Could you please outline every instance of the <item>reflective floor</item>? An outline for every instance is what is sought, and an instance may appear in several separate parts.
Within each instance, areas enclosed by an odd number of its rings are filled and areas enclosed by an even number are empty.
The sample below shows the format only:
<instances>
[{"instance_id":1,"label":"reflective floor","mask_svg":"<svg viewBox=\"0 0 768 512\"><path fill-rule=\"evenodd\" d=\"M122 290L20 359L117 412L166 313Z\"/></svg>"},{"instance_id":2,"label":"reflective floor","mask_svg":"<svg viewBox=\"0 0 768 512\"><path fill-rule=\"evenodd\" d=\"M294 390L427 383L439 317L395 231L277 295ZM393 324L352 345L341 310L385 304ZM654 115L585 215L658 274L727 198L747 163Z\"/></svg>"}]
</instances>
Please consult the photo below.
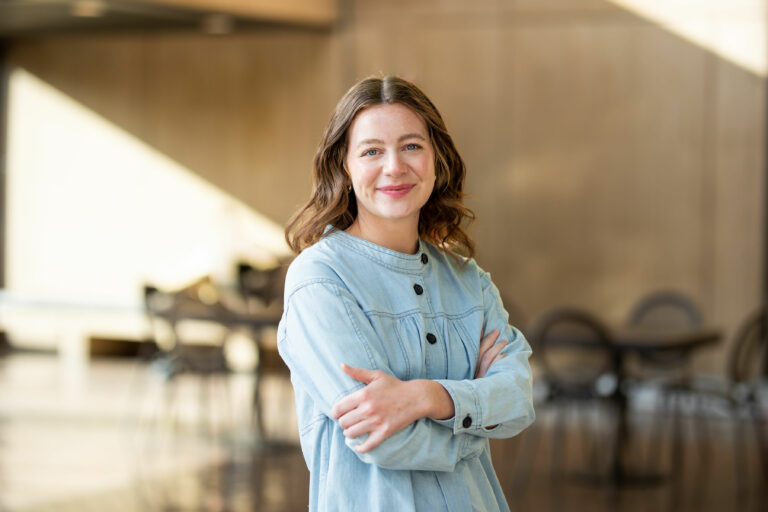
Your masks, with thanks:
<instances>
[{"instance_id":1,"label":"reflective floor","mask_svg":"<svg viewBox=\"0 0 768 512\"><path fill-rule=\"evenodd\" d=\"M168 385L159 366L127 360L99 360L75 367L50 355L26 355L0 358L0 511L301 511L307 508L308 474L296 442L295 418L289 382L281 377L270 378L262 385L264 435L256 435L251 411L253 380L250 375L235 375L203 383L198 377L180 377L174 387ZM637 410L630 416L635 437L628 457L639 468L659 472L663 478L652 485L611 486L603 480L583 478L585 472L604 469L610 441L611 415L602 410L568 410L541 407L534 427L516 439L492 442L494 463L512 510L587 511L768 510L765 479L759 473L754 444L748 444L746 459L737 468L732 447L733 421L715 414L707 422L707 440L694 436L702 419L692 416L684 421L683 467L672 473L669 464L668 419ZM555 435L556 418L566 411L563 436Z\"/></svg>"}]
</instances>

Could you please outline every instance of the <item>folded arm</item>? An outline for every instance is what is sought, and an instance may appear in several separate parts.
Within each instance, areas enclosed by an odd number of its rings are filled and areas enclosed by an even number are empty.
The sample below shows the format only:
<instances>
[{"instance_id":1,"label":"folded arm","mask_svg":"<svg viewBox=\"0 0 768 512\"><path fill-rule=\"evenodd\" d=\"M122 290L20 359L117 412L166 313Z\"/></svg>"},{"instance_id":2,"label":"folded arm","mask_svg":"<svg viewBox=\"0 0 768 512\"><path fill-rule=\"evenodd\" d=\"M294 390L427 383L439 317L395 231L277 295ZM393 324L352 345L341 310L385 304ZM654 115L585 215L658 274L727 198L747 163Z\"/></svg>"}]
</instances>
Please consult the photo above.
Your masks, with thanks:
<instances>
[{"instance_id":1,"label":"folded arm","mask_svg":"<svg viewBox=\"0 0 768 512\"><path fill-rule=\"evenodd\" d=\"M278 346L281 355L291 370L293 379L301 384L324 414L334 419L333 406L345 397L364 388L364 383L354 379L342 369L342 362L358 368L376 371L395 380L383 354L386 344L372 326L352 295L340 284L329 278L314 280L295 289L286 300L286 308ZM409 417L415 418L418 414L412 409L401 417L398 430L393 429L380 439L374 449L369 446L355 452L362 461L391 469L451 471L460 460L478 455L485 446L485 440L469 435L456 435L448 429L424 417L406 422ZM368 434L348 438L345 443L353 449L366 442Z\"/></svg>"},{"instance_id":2,"label":"folded arm","mask_svg":"<svg viewBox=\"0 0 768 512\"><path fill-rule=\"evenodd\" d=\"M454 403L455 413L453 418L437 422L458 434L462 433L491 438L507 438L516 435L533 422L535 415L533 407L531 370L528 360L531 354L531 349L521 332L508 324L508 315L504 309L497 289L487 273L480 271L483 285L484 317L483 330L500 329L500 338L508 342L481 378L458 380L437 380L449 393ZM493 346L498 347L500 341Z\"/></svg>"}]
</instances>

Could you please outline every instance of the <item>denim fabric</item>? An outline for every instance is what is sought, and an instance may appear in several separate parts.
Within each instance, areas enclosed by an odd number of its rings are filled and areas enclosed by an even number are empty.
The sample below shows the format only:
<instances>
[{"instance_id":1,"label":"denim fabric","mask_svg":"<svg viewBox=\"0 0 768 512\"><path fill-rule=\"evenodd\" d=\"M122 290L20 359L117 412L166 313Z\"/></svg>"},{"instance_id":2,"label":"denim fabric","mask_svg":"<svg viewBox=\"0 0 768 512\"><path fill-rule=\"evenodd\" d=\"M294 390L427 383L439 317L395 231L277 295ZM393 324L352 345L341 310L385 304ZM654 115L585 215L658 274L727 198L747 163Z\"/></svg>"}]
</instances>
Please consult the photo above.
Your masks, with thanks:
<instances>
[{"instance_id":1,"label":"denim fabric","mask_svg":"<svg viewBox=\"0 0 768 512\"><path fill-rule=\"evenodd\" d=\"M422 240L415 255L395 252L339 231L332 231L293 261L287 274L284 312L278 331L278 350L289 368L295 393L302 450L310 473L310 511L456 511L509 511L491 462L488 438L506 438L516 435L534 420L531 390L530 348L520 331L508 325L508 317L490 277L471 260L462 268L451 256ZM439 421L423 418L396 433L366 455L351 449L366 438L346 439L338 422L330 418L331 407L340 399L364 386L341 371L340 363L384 371L400 379L432 379L444 386L454 401L455 418ZM487 333L500 328L501 338L509 340L505 358L494 363L484 378L473 380L482 329Z\"/></svg>"}]
</instances>

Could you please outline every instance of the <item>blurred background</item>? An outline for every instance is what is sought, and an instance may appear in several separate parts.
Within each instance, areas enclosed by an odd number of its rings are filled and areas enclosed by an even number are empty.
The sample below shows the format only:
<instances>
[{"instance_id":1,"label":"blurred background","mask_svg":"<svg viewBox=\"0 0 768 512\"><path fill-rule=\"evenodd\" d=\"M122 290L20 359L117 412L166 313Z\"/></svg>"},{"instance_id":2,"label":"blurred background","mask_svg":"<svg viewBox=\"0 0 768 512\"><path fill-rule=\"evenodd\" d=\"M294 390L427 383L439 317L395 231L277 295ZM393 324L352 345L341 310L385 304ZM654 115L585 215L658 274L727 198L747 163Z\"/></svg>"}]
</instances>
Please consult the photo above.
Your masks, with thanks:
<instances>
[{"instance_id":1,"label":"blurred background","mask_svg":"<svg viewBox=\"0 0 768 512\"><path fill-rule=\"evenodd\" d=\"M3 204L0 215L0 510L305 510L308 478L298 445L290 383L275 350L275 327L281 312L281 279L291 256L281 232L287 219L308 198L312 157L334 104L352 83L370 74L398 74L417 83L436 103L467 165L467 202L479 218L471 227L480 266L491 272L512 318L533 344L539 414L535 425L517 439L492 442L498 473L512 510L765 509L768 475L764 390L766 377L766 250L768 3L764 0L423 0L0 0L0 182ZM605 357L590 376L569 368L586 346L591 363ZM571 326L550 339L558 321ZM571 353L544 358L568 344ZM643 320L651 309L663 320Z\"/></svg>"}]
</instances>

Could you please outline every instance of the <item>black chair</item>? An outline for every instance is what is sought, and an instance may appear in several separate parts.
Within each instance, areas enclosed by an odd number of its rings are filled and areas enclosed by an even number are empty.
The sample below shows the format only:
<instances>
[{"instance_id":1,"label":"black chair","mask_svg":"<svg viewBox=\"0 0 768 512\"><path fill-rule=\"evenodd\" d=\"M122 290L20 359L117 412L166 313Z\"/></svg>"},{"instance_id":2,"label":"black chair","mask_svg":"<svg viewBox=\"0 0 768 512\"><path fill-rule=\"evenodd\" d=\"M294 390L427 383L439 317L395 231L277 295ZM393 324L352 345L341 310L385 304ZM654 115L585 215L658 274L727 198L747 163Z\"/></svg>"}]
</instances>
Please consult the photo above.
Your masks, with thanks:
<instances>
[{"instance_id":1,"label":"black chair","mask_svg":"<svg viewBox=\"0 0 768 512\"><path fill-rule=\"evenodd\" d=\"M606 406L612 411L615 405L617 357L609 330L596 317L579 309L560 307L547 312L536 321L531 331L531 343L543 372L542 378L545 391L540 406L546 407L552 404L555 415L552 449L552 462L553 474L558 474L556 460L567 461L566 428L568 409L575 408L576 416L589 411L588 406L597 406L598 423L592 427L593 432L584 432L585 426L579 424L578 433L580 446L593 473L598 474L599 456L605 443L600 441L604 436L595 430L606 424L602 416Z\"/></svg>"},{"instance_id":2,"label":"black chair","mask_svg":"<svg viewBox=\"0 0 768 512\"><path fill-rule=\"evenodd\" d=\"M249 314L270 314L279 315L282 311L283 295L288 262L278 262L275 266L264 268L257 268L247 263L242 262L237 264L236 268L238 288L246 310ZM254 423L259 433L264 433L264 423L263 402L260 397L264 377L270 374L290 378L289 370L280 357L276 345L265 343L262 331L257 329L253 332L258 353L255 371L255 381L253 393L253 401ZM286 397L280 400L286 402L291 401Z\"/></svg>"},{"instance_id":3,"label":"black chair","mask_svg":"<svg viewBox=\"0 0 768 512\"><path fill-rule=\"evenodd\" d=\"M279 262L274 266L263 269L257 268L248 263L240 262L236 267L238 287L249 311L258 310L268 307L275 303L280 307L282 306L283 295L285 280L285 274L287 270L287 262Z\"/></svg>"},{"instance_id":4,"label":"black chair","mask_svg":"<svg viewBox=\"0 0 768 512\"><path fill-rule=\"evenodd\" d=\"M658 290L650 293L639 300L631 310L626 323L631 326L662 329L699 326L703 324L703 316L697 304L689 297L681 292L673 290Z\"/></svg>"},{"instance_id":5,"label":"black chair","mask_svg":"<svg viewBox=\"0 0 768 512\"><path fill-rule=\"evenodd\" d=\"M637 352L634 359L629 362L627 372L630 376L629 380L634 390L653 390L656 400L654 407L655 420L652 424L647 454L650 471L658 471L661 457L661 419L671 416L673 418L672 433L671 467L673 472L679 474L684 456L682 434L682 413L683 401L675 394L677 390L689 388L691 351L685 350ZM626 325L634 329L660 331L669 331L682 330L704 326L704 316L695 301L685 294L676 290L667 289L654 291L641 298L632 308L627 316ZM706 435L701 424L696 424L701 436Z\"/></svg>"},{"instance_id":6,"label":"black chair","mask_svg":"<svg viewBox=\"0 0 768 512\"><path fill-rule=\"evenodd\" d=\"M735 421L733 437L734 443L734 467L740 486L746 485L748 481L747 446L749 437L744 430L746 423L750 422L753 428L762 478L758 476L757 481L762 483L761 487L766 493L765 483L768 479L768 425L766 421L766 410L768 410L768 306L764 306L747 316L737 330L730 347L724 374L720 377L704 376L694 376L690 381L688 386L677 388L673 391L681 397L692 396L698 400L702 412L707 412L699 421L704 422L718 412L726 419ZM707 449L708 443L704 444L703 450ZM740 492L740 499L745 496Z\"/></svg>"},{"instance_id":7,"label":"black chair","mask_svg":"<svg viewBox=\"0 0 768 512\"><path fill-rule=\"evenodd\" d=\"M689 297L683 293L675 290L659 290L650 293L639 300L632 308L627 318L626 325L633 328L653 330L673 330L699 327L704 324L704 317L698 305ZM687 352L666 351L662 352L644 353L640 358L638 370L645 373L666 372L665 377L670 378L669 372L682 372L688 361Z\"/></svg>"},{"instance_id":8,"label":"black chair","mask_svg":"<svg viewBox=\"0 0 768 512\"><path fill-rule=\"evenodd\" d=\"M179 379L185 375L197 378L199 395L197 407L199 426L209 434L213 433L214 418L212 392L217 382L225 381L230 371L226 355L226 341L232 331L226 320L231 312L221 301L216 289L207 277L179 290L165 291L151 285L144 285L144 303L151 339L158 348L149 367L159 372L165 381L164 408L166 414L178 414L177 396ZM226 406L230 403L228 392L224 391L219 402ZM227 387L225 382L220 388Z\"/></svg>"}]
</instances>

